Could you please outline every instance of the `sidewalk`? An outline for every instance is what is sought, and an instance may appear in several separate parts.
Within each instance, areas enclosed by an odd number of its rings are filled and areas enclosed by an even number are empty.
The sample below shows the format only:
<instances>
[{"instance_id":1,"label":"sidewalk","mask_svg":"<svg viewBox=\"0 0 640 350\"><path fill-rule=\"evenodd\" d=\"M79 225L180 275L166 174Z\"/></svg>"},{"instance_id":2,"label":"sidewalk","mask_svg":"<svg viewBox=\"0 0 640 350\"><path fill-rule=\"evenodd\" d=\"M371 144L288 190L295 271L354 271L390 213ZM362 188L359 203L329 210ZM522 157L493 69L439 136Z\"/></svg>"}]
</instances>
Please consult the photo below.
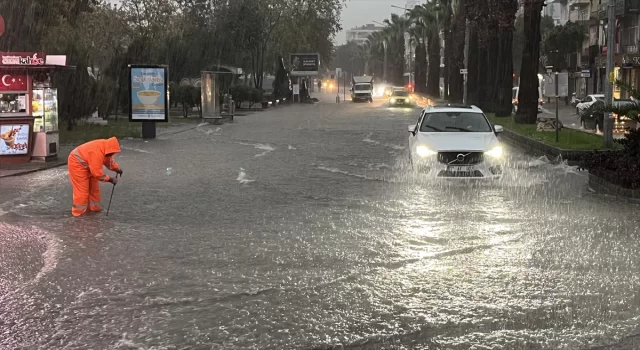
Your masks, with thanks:
<instances>
[{"instance_id":1,"label":"sidewalk","mask_svg":"<svg viewBox=\"0 0 640 350\"><path fill-rule=\"evenodd\" d=\"M58 154L58 160L47 162L31 162L23 164L16 164L0 165L0 178L12 176L17 176L62 166L67 164L67 160L69 153L73 150L74 146L61 145Z\"/></svg>"}]
</instances>

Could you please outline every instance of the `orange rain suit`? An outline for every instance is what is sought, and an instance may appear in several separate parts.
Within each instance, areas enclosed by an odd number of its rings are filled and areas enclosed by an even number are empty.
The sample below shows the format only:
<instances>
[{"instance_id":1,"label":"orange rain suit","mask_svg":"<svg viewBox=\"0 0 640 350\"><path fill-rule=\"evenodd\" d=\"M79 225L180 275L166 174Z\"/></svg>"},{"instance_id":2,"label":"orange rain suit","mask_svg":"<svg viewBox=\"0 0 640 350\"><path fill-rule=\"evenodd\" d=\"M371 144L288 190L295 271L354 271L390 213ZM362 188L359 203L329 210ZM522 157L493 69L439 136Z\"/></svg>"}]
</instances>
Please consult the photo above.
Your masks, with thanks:
<instances>
[{"instance_id":1,"label":"orange rain suit","mask_svg":"<svg viewBox=\"0 0 640 350\"><path fill-rule=\"evenodd\" d=\"M88 211L94 212L101 211L100 202L100 189L98 181L109 182L111 178L104 174L102 167L105 166L110 170L115 171L119 170L119 166L113 158L113 154L120 153L120 147L119 142L115 136L108 139L100 139L88 142L81 145L76 148L69 154L68 161L68 165L69 175L73 190L73 195L72 216L80 216L84 214Z\"/></svg>"}]
</instances>

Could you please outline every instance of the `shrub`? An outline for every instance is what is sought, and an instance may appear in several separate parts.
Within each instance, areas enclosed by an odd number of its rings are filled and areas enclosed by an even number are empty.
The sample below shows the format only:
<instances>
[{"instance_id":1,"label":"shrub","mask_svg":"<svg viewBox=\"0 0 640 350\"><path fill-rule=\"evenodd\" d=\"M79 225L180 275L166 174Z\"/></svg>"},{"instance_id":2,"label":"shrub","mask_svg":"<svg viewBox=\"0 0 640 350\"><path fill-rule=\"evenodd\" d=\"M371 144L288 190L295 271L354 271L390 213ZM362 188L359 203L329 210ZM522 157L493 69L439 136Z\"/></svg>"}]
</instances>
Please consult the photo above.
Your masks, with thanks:
<instances>
[{"instance_id":1,"label":"shrub","mask_svg":"<svg viewBox=\"0 0 640 350\"><path fill-rule=\"evenodd\" d=\"M632 130L625 139L618 141L624 148L618 151L594 151L584 156L582 160L582 167L588 170L593 174L621 187L633 189L640 189L640 131L636 130Z\"/></svg>"},{"instance_id":2,"label":"shrub","mask_svg":"<svg viewBox=\"0 0 640 350\"><path fill-rule=\"evenodd\" d=\"M262 90L246 85L239 84L241 85L234 85L230 87L230 92L236 104L236 108L240 107L242 102L250 102L250 108L253 104L262 102Z\"/></svg>"}]
</instances>

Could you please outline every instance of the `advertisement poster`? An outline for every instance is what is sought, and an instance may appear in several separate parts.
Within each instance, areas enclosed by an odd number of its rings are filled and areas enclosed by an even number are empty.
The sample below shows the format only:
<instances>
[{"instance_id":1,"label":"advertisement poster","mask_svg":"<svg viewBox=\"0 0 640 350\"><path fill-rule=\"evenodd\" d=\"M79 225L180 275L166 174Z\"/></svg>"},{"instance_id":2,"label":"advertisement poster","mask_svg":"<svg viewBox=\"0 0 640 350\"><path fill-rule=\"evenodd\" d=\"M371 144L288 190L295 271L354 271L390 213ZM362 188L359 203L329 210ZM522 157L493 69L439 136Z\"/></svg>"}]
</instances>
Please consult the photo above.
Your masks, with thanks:
<instances>
[{"instance_id":1,"label":"advertisement poster","mask_svg":"<svg viewBox=\"0 0 640 350\"><path fill-rule=\"evenodd\" d=\"M168 121L168 112L167 85L167 71L165 67L152 67L130 66L130 121L157 121L164 122Z\"/></svg>"},{"instance_id":2,"label":"advertisement poster","mask_svg":"<svg viewBox=\"0 0 640 350\"><path fill-rule=\"evenodd\" d=\"M320 55L316 53L312 53L308 54L291 54L290 57L291 76L306 76L317 75L319 70L320 64Z\"/></svg>"},{"instance_id":3,"label":"advertisement poster","mask_svg":"<svg viewBox=\"0 0 640 350\"><path fill-rule=\"evenodd\" d=\"M29 124L21 124L19 125L0 125L0 155L23 155L28 153L29 143L29 134L30 136Z\"/></svg>"}]
</instances>

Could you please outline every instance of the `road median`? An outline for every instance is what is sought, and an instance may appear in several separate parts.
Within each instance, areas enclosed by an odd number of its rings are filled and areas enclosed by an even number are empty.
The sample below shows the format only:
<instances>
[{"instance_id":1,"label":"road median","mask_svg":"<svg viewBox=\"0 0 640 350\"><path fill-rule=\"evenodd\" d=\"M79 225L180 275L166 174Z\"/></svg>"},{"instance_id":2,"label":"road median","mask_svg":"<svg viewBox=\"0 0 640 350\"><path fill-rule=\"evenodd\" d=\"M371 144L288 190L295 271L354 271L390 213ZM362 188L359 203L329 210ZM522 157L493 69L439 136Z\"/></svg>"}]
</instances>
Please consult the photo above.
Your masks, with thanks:
<instances>
[{"instance_id":1,"label":"road median","mask_svg":"<svg viewBox=\"0 0 640 350\"><path fill-rule=\"evenodd\" d=\"M505 117L497 117L493 114L486 114L492 124L503 126L504 131L500 137L503 141L519 148L552 158L557 159L565 160L573 163L580 162L585 155L595 150L603 151L607 151L603 144L603 138L598 135L586 133L577 130L566 128L561 129L558 142L555 139L555 131L538 131L536 124L516 124L513 116Z\"/></svg>"}]
</instances>

